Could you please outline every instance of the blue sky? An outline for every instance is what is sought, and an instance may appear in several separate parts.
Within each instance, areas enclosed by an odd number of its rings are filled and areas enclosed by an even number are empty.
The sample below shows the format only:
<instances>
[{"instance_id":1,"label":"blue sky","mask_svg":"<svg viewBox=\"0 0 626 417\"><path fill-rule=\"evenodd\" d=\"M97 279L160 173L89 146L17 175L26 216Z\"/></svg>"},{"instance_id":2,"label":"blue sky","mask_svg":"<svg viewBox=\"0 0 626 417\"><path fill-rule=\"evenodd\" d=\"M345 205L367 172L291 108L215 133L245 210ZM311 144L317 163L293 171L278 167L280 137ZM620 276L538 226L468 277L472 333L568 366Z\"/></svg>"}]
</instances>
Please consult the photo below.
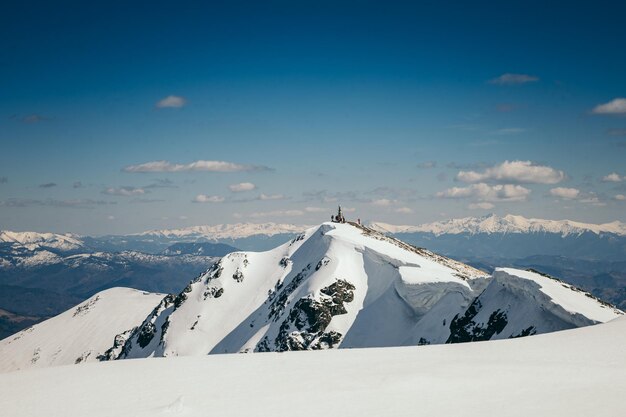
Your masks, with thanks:
<instances>
[{"instance_id":1,"label":"blue sky","mask_svg":"<svg viewBox=\"0 0 626 417\"><path fill-rule=\"evenodd\" d=\"M514 213L534 217L602 222L626 219L626 27L623 23L626 7L623 2L595 2L591 5L526 3L522 5L395 2L212 2L203 4L183 2L21 2L4 6L0 21L0 229L62 231L93 234L134 232L147 229L217 223L278 221L313 224L327 219L337 202L353 210L348 216L394 223L413 224L459 216Z\"/></svg>"}]
</instances>

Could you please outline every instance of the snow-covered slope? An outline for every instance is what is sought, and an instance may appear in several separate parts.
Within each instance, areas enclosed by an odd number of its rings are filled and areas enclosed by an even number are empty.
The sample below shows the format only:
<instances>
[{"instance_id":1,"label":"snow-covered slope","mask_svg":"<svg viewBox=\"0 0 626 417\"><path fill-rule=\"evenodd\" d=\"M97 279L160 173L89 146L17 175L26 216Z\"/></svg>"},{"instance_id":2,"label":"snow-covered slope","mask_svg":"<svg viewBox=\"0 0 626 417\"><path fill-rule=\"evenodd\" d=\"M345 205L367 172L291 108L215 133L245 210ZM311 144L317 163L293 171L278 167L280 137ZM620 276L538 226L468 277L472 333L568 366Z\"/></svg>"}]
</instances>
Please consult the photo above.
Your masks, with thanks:
<instances>
[{"instance_id":1,"label":"snow-covered slope","mask_svg":"<svg viewBox=\"0 0 626 417\"><path fill-rule=\"evenodd\" d=\"M618 221L602 224L590 224L567 220L559 220L529 219L515 215L508 215L501 217L492 214L482 217L469 217L413 226L400 226L377 222L369 226L380 232L393 234L404 233L431 233L438 236L445 234L475 234L484 233L489 234L500 233L504 234L511 233L554 233L562 236L575 235L587 232L596 234L609 233L626 236L626 224Z\"/></svg>"},{"instance_id":2,"label":"snow-covered slope","mask_svg":"<svg viewBox=\"0 0 626 417\"><path fill-rule=\"evenodd\" d=\"M43 369L0 374L0 409L3 415L14 417L47 416L51 417L150 416L290 416L317 417L321 415L353 417L406 416L454 416L477 417L491 416L514 417L538 416L553 417L615 417L624 415L623 397L626 385L626 319L619 319L605 324L533 337L484 343L375 349L359 349L255 355L229 355L125 361Z\"/></svg>"},{"instance_id":3,"label":"snow-covered slope","mask_svg":"<svg viewBox=\"0 0 626 417\"><path fill-rule=\"evenodd\" d=\"M568 285L539 274L508 269L497 271L493 279L486 274L466 265L385 236L370 229L352 224L325 223L303 233L284 245L267 252L236 252L228 255L191 283L177 296L166 297L155 311L131 334L123 345L118 344L107 353L109 359L160 356L203 355L213 353L264 351L311 350L339 347L369 347L462 342L521 336L583 326L610 320L623 313Z\"/></svg>"},{"instance_id":4,"label":"snow-covered slope","mask_svg":"<svg viewBox=\"0 0 626 417\"><path fill-rule=\"evenodd\" d=\"M117 334L132 328L146 316L163 298L163 294L149 293L127 288L114 288L100 292L79 305L59 315L0 341L0 372L24 369L97 361L97 357L109 348Z\"/></svg>"}]
</instances>

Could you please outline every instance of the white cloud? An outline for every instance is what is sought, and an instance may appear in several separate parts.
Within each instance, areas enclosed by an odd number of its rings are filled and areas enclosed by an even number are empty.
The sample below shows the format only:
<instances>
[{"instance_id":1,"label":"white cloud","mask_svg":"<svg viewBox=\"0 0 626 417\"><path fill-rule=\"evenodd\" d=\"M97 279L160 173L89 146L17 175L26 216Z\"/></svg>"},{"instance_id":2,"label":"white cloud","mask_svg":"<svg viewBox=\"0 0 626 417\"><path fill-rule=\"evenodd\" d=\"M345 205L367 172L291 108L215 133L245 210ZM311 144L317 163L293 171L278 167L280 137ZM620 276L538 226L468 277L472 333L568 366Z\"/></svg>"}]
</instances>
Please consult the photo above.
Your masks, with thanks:
<instances>
[{"instance_id":1,"label":"white cloud","mask_svg":"<svg viewBox=\"0 0 626 417\"><path fill-rule=\"evenodd\" d=\"M221 203L225 201L225 199L223 196L211 195L199 194L191 201L198 203Z\"/></svg>"},{"instance_id":2,"label":"white cloud","mask_svg":"<svg viewBox=\"0 0 626 417\"><path fill-rule=\"evenodd\" d=\"M606 202L600 200L598 196L593 192L588 192L584 193L577 189L573 188L558 187L550 190L550 195L559 198L563 200L574 200L584 204L590 204L594 206L606 206Z\"/></svg>"},{"instance_id":3,"label":"white cloud","mask_svg":"<svg viewBox=\"0 0 626 417\"><path fill-rule=\"evenodd\" d=\"M124 197L142 195L146 194L146 190L142 188L138 187L126 186L117 188L113 187L109 187L102 191L103 194L121 196L126 196Z\"/></svg>"},{"instance_id":4,"label":"white cloud","mask_svg":"<svg viewBox=\"0 0 626 417\"><path fill-rule=\"evenodd\" d=\"M115 220L115 216L111 215L110 215L106 217L108 218L106 219L111 220Z\"/></svg>"},{"instance_id":5,"label":"white cloud","mask_svg":"<svg viewBox=\"0 0 626 417\"><path fill-rule=\"evenodd\" d=\"M472 203L467 206L471 210L481 209L485 210L489 210L495 208L494 204L487 202L482 202L478 203Z\"/></svg>"},{"instance_id":6,"label":"white cloud","mask_svg":"<svg viewBox=\"0 0 626 417\"><path fill-rule=\"evenodd\" d=\"M488 181L497 182L530 183L539 184L555 184L565 179L565 175L563 171L557 170L551 167L533 164L531 161L507 161L500 164L489 168L482 172L472 171L460 171L456 177L457 180L469 183L475 183Z\"/></svg>"},{"instance_id":7,"label":"white cloud","mask_svg":"<svg viewBox=\"0 0 626 417\"><path fill-rule=\"evenodd\" d=\"M614 172L610 174L604 177L603 177L602 181L605 182L619 182L624 181L626 180L626 176L621 176L618 174Z\"/></svg>"},{"instance_id":8,"label":"white cloud","mask_svg":"<svg viewBox=\"0 0 626 417\"><path fill-rule=\"evenodd\" d=\"M462 199L463 198L474 198L481 202L501 202L524 201L532 191L522 186L509 184L491 186L484 183L473 184L467 187L454 187L437 193L436 196L440 198Z\"/></svg>"},{"instance_id":9,"label":"white cloud","mask_svg":"<svg viewBox=\"0 0 626 417\"><path fill-rule=\"evenodd\" d=\"M524 128L519 128L514 127L510 128L502 128L495 131L493 133L497 135L510 135L522 133L526 131Z\"/></svg>"},{"instance_id":10,"label":"white cloud","mask_svg":"<svg viewBox=\"0 0 626 417\"><path fill-rule=\"evenodd\" d=\"M158 108L180 108L186 105L187 101L185 98L180 96L170 95L158 101L155 105Z\"/></svg>"},{"instance_id":11,"label":"white cloud","mask_svg":"<svg viewBox=\"0 0 626 417\"><path fill-rule=\"evenodd\" d=\"M329 209L320 207L306 207L305 210L307 212L314 213L331 212Z\"/></svg>"},{"instance_id":12,"label":"white cloud","mask_svg":"<svg viewBox=\"0 0 626 417\"><path fill-rule=\"evenodd\" d=\"M255 212L249 215L251 218L274 217L294 217L301 216L305 214L305 212L301 210L276 210L278 211L260 212Z\"/></svg>"},{"instance_id":13,"label":"white cloud","mask_svg":"<svg viewBox=\"0 0 626 417\"><path fill-rule=\"evenodd\" d=\"M434 168L437 166L437 162L435 161L426 161L417 164L417 167L423 169L429 169Z\"/></svg>"},{"instance_id":14,"label":"white cloud","mask_svg":"<svg viewBox=\"0 0 626 417\"><path fill-rule=\"evenodd\" d=\"M550 189L550 195L563 199L570 200L577 199L580 195L580 190L573 188L559 187Z\"/></svg>"},{"instance_id":15,"label":"white cloud","mask_svg":"<svg viewBox=\"0 0 626 417\"><path fill-rule=\"evenodd\" d=\"M410 214L414 213L413 209L412 209L408 207L400 207L395 210L395 212L403 214Z\"/></svg>"},{"instance_id":16,"label":"white cloud","mask_svg":"<svg viewBox=\"0 0 626 417\"><path fill-rule=\"evenodd\" d=\"M626 195L620 194L618 194L614 196L614 199L618 201L626 201Z\"/></svg>"},{"instance_id":17,"label":"white cloud","mask_svg":"<svg viewBox=\"0 0 626 417\"><path fill-rule=\"evenodd\" d=\"M262 166L239 164L225 161L199 160L186 164L172 163L168 161L162 160L160 161L152 161L140 164L130 165L123 168L124 172L140 173L153 172L172 172L195 171L218 172L231 172L254 171L265 171L270 169Z\"/></svg>"},{"instance_id":18,"label":"white cloud","mask_svg":"<svg viewBox=\"0 0 626 417\"><path fill-rule=\"evenodd\" d=\"M380 207L387 207L393 204L393 201L389 199L383 198L384 199L379 199L373 200L370 202L372 205Z\"/></svg>"},{"instance_id":19,"label":"white cloud","mask_svg":"<svg viewBox=\"0 0 626 417\"><path fill-rule=\"evenodd\" d=\"M251 191L257 188L255 184L248 182L241 182L243 183L234 184L230 185L229 188L232 192L240 192Z\"/></svg>"},{"instance_id":20,"label":"white cloud","mask_svg":"<svg viewBox=\"0 0 626 417\"><path fill-rule=\"evenodd\" d=\"M267 195L262 193L262 194L259 195L258 199L263 201L276 200L281 200L285 199L285 198L283 194L277 194Z\"/></svg>"},{"instance_id":21,"label":"white cloud","mask_svg":"<svg viewBox=\"0 0 626 417\"><path fill-rule=\"evenodd\" d=\"M540 79L535 76L524 74L506 73L488 81L488 83L498 85L515 85L524 84L532 82L536 82Z\"/></svg>"},{"instance_id":22,"label":"white cloud","mask_svg":"<svg viewBox=\"0 0 626 417\"><path fill-rule=\"evenodd\" d=\"M616 98L604 104L597 105L592 111L592 113L597 114L611 114L615 115L626 114L626 98Z\"/></svg>"}]
</instances>

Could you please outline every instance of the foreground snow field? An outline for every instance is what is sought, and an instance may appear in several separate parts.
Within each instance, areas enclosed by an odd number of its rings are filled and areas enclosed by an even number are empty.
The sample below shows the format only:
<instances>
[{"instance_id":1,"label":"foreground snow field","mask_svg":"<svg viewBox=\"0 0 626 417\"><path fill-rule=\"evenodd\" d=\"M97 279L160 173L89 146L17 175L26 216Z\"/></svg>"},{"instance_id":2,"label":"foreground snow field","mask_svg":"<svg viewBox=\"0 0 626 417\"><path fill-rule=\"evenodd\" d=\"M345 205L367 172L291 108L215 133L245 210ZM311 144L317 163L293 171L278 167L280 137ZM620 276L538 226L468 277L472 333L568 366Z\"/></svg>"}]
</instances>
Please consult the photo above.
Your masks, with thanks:
<instances>
[{"instance_id":1,"label":"foreground snow field","mask_svg":"<svg viewBox=\"0 0 626 417\"><path fill-rule=\"evenodd\" d=\"M574 416L615 417L624 415L623 397L626 392L626 318L620 318L605 324L519 339L447 345L392 348L353 349L305 352L267 353L251 355L213 355L201 357L159 358L141 359L13 372L0 375L0 408L2 415L14 417L29 416L69 417L126 416L367 416Z\"/></svg>"}]
</instances>

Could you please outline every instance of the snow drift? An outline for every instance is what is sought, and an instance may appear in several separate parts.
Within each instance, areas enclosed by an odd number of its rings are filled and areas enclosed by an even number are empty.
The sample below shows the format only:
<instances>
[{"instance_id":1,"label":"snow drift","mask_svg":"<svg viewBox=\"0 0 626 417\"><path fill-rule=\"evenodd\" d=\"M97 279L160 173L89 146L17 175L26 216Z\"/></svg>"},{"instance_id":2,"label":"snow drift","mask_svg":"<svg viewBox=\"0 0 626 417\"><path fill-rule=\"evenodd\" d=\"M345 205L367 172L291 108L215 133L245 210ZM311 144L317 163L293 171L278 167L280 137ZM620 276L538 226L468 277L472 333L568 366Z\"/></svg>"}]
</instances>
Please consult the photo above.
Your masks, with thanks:
<instances>
[{"instance_id":1,"label":"snow drift","mask_svg":"<svg viewBox=\"0 0 626 417\"><path fill-rule=\"evenodd\" d=\"M412 416L420 415L481 417L494 415L506 417L538 416L565 417L579 416L614 417L624 415L623 397L626 384L626 318L599 325L532 337L483 343L375 349L360 349L242 355L218 355L161 359L145 359L33 370L0 374L0 409L4 415L14 417L47 416L51 417L158 416L302 416L339 415L347 417Z\"/></svg>"}]
</instances>

